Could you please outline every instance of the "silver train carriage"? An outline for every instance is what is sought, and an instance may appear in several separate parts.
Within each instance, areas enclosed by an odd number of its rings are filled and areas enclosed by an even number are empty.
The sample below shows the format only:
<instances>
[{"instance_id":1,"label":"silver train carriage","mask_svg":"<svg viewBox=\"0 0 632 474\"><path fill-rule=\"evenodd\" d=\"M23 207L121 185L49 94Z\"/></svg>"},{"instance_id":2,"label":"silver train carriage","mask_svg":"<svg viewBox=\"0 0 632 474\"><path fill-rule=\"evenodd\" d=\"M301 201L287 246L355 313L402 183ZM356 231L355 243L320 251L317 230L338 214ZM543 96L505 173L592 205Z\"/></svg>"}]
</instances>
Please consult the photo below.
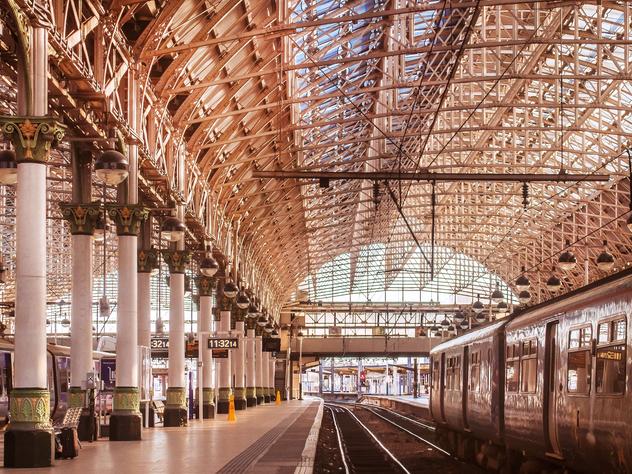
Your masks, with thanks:
<instances>
[{"instance_id":1,"label":"silver train carriage","mask_svg":"<svg viewBox=\"0 0 632 474\"><path fill-rule=\"evenodd\" d=\"M480 327L439 345L431 351L432 382L430 400L431 416L437 424L440 439L452 452L492 469L515 473L524 462L533 466L550 462L562 464L577 472L632 472L632 384L630 374L632 359L629 319L632 312L632 270L626 270L547 302L516 312L509 317Z\"/></svg>"},{"instance_id":2,"label":"silver train carriage","mask_svg":"<svg viewBox=\"0 0 632 474\"><path fill-rule=\"evenodd\" d=\"M47 344L47 381L50 394L50 408L52 421L61 421L68 407L70 378L70 348L53 344ZM13 365L14 343L7 339L0 339L0 428L6 425L9 420L9 405L10 393L13 386ZM100 370L100 360L105 357L115 357L112 353L93 351L93 358L96 372Z\"/></svg>"}]
</instances>

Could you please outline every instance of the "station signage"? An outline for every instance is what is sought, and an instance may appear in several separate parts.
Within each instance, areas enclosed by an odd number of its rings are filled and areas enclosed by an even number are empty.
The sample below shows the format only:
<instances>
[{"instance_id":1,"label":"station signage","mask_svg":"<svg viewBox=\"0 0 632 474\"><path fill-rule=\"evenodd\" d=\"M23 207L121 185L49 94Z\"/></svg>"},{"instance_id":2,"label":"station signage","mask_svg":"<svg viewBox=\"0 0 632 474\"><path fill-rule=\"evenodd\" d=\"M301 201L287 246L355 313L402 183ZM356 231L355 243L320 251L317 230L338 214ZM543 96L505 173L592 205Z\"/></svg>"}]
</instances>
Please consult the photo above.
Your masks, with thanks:
<instances>
[{"instance_id":1,"label":"station signage","mask_svg":"<svg viewBox=\"0 0 632 474\"><path fill-rule=\"evenodd\" d=\"M262 341L262 351L265 352L279 352L280 350L280 342L281 342L280 338L263 338Z\"/></svg>"},{"instance_id":2,"label":"station signage","mask_svg":"<svg viewBox=\"0 0 632 474\"><path fill-rule=\"evenodd\" d=\"M237 349L239 346L239 342L238 338L208 338L208 349Z\"/></svg>"},{"instance_id":3,"label":"station signage","mask_svg":"<svg viewBox=\"0 0 632 474\"><path fill-rule=\"evenodd\" d=\"M229 350L227 349L212 349L212 358L215 359L227 359L229 356Z\"/></svg>"},{"instance_id":4,"label":"station signage","mask_svg":"<svg viewBox=\"0 0 632 474\"><path fill-rule=\"evenodd\" d=\"M168 356L169 341L168 337L152 337L150 342L151 356L154 358L167 358Z\"/></svg>"}]
</instances>

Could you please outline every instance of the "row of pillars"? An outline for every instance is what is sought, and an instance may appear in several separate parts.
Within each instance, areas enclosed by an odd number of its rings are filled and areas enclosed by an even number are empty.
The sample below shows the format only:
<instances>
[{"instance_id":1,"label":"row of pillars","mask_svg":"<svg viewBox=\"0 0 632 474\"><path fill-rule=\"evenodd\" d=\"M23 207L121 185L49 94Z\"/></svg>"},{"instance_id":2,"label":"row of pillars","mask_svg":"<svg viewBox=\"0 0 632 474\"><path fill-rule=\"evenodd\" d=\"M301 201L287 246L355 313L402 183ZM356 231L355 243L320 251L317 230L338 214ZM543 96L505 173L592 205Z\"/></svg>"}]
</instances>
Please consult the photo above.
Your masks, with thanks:
<instances>
[{"instance_id":1,"label":"row of pillars","mask_svg":"<svg viewBox=\"0 0 632 474\"><path fill-rule=\"evenodd\" d=\"M46 320L47 283L46 269L47 164L51 147L63 139L66 128L48 113L48 32L45 26L29 25L24 27L31 47L18 58L18 116L0 117L2 134L13 143L17 161L15 343L13 389L10 395L10 425L4 436L4 467L44 467L52 464L54 457L54 435L50 420L50 397L47 378L47 343ZM93 231L104 206L117 228L118 248L118 283L116 361L116 381L109 435L111 440L139 440L141 435L138 347L150 345L150 275L158 258L147 245L147 238L138 238L142 228L147 227L148 211L138 203L138 145L132 141L126 145L129 167L128 179L119 185L117 203L92 204L91 155L72 145L73 185L73 201L61 207L64 217L70 223L72 238L71 374L70 405L85 407L87 395L86 378L92 371ZM255 327L249 328L246 336L243 319L238 316L234 331L240 338L239 348L227 359L218 360L219 372L218 412L225 412L233 388L238 408L269 400L273 393L274 360L261 350L261 337L255 335ZM183 238L161 253L170 270L169 386L165 414L165 426L186 425L184 305L184 270L192 255L185 250ZM214 284L200 276L198 281L200 292L199 328L211 335L211 301ZM202 367L198 377L203 380L204 403L210 416L214 397L210 352L201 339ZM138 133L138 82L130 69L128 88L128 118L133 132ZM218 336L231 332L231 302L222 296ZM177 205L178 218L184 222L184 205ZM235 376L233 381L231 363L235 364Z\"/></svg>"}]
</instances>

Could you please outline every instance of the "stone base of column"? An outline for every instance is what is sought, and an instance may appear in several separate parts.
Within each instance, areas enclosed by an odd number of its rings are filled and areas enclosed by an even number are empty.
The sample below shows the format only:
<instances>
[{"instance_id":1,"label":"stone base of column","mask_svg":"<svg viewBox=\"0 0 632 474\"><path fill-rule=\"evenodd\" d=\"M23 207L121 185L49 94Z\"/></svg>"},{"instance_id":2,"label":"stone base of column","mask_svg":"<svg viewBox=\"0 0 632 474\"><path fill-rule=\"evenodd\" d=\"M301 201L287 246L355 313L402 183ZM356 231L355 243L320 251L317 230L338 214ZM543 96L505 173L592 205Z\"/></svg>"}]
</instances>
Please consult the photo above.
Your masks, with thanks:
<instances>
[{"instance_id":1,"label":"stone base of column","mask_svg":"<svg viewBox=\"0 0 632 474\"><path fill-rule=\"evenodd\" d=\"M115 387L114 391L113 406L113 411L110 418L109 433L109 439L112 441L135 441L141 439L142 419L139 409L140 403L140 393L138 387Z\"/></svg>"},{"instance_id":2,"label":"stone base of column","mask_svg":"<svg viewBox=\"0 0 632 474\"><path fill-rule=\"evenodd\" d=\"M256 388L254 387L246 387L246 397L247 407L252 407L257 405Z\"/></svg>"},{"instance_id":3,"label":"stone base of column","mask_svg":"<svg viewBox=\"0 0 632 474\"><path fill-rule=\"evenodd\" d=\"M36 429L32 423L30 428L26 427L19 427L22 423L12 423L10 427L4 434L4 468L31 468L48 467L53 464L55 443L54 433L51 428L43 429Z\"/></svg>"},{"instance_id":4,"label":"stone base of column","mask_svg":"<svg viewBox=\"0 0 632 474\"><path fill-rule=\"evenodd\" d=\"M113 412L110 418L109 433L109 441L134 441L141 440L142 420L140 413L135 414L129 413L119 413Z\"/></svg>"},{"instance_id":5,"label":"stone base of column","mask_svg":"<svg viewBox=\"0 0 632 474\"><path fill-rule=\"evenodd\" d=\"M236 410L244 410L247 408L246 389L243 387L236 387L234 390L234 401Z\"/></svg>"},{"instance_id":6,"label":"stone base of column","mask_svg":"<svg viewBox=\"0 0 632 474\"><path fill-rule=\"evenodd\" d=\"M261 387L256 387L256 395L257 403L258 405L264 403L264 399L263 388Z\"/></svg>"},{"instance_id":7,"label":"stone base of column","mask_svg":"<svg viewBox=\"0 0 632 474\"><path fill-rule=\"evenodd\" d=\"M229 399L231 392L231 388L226 388L220 387L219 390L217 404L217 414L229 414Z\"/></svg>"},{"instance_id":8,"label":"stone base of column","mask_svg":"<svg viewBox=\"0 0 632 474\"><path fill-rule=\"evenodd\" d=\"M183 387L169 387L166 394L167 396L163 419L163 427L178 427L187 426L188 420L188 411L186 405L186 389Z\"/></svg>"},{"instance_id":9,"label":"stone base of column","mask_svg":"<svg viewBox=\"0 0 632 474\"><path fill-rule=\"evenodd\" d=\"M203 388L203 419L213 419L215 416L215 402L214 404L215 393L214 388Z\"/></svg>"},{"instance_id":10,"label":"stone base of column","mask_svg":"<svg viewBox=\"0 0 632 474\"><path fill-rule=\"evenodd\" d=\"M270 393L271 391L269 387L265 387L263 388L264 396L264 403L269 403L274 400L271 397Z\"/></svg>"}]
</instances>

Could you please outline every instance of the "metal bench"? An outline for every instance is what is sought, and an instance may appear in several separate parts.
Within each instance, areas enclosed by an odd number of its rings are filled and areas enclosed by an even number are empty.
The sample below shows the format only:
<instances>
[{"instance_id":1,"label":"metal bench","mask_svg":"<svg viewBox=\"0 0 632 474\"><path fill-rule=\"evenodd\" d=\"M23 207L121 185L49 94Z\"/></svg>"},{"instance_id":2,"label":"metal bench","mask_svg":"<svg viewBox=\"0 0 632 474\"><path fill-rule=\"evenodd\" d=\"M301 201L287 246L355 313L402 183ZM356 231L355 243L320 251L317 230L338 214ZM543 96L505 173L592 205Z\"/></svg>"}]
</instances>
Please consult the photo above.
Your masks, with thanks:
<instances>
[{"instance_id":1,"label":"metal bench","mask_svg":"<svg viewBox=\"0 0 632 474\"><path fill-rule=\"evenodd\" d=\"M61 423L57 423L53 425L55 433L60 433L62 428L72 428L77 429L78 427L83 408L81 407L74 407L72 408L68 408Z\"/></svg>"},{"instance_id":2,"label":"metal bench","mask_svg":"<svg viewBox=\"0 0 632 474\"><path fill-rule=\"evenodd\" d=\"M154 400L153 403L154 408L154 412L159 418L160 422L164 422L164 414L165 406L162 400Z\"/></svg>"}]
</instances>

